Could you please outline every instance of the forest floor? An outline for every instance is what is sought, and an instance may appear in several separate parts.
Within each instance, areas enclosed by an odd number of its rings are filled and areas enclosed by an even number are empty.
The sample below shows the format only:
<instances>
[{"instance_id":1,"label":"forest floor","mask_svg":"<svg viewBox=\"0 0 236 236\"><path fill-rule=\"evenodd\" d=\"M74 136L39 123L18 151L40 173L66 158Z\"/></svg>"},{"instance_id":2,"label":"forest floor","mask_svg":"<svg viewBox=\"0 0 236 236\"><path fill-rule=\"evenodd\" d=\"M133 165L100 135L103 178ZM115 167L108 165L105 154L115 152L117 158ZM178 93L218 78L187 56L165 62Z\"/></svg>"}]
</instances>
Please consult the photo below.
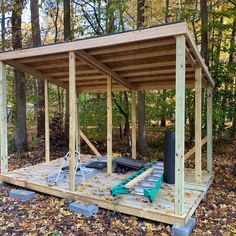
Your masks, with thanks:
<instances>
[{"instance_id":1,"label":"forest floor","mask_svg":"<svg viewBox=\"0 0 236 236\"><path fill-rule=\"evenodd\" d=\"M169 225L142 219L111 211L100 209L97 215L88 218L73 213L68 210L68 204L66 200L42 194L38 194L32 201L23 203L8 197L10 191L16 188L15 186L7 186L5 187L0 187L0 235L51 235L53 236L66 235L149 235L166 236L171 235L171 226ZM193 217L195 217L197 222L193 234L194 236L207 235L217 235L231 236L236 235L236 178L232 173L236 152L235 148L236 144L222 143L214 145L214 153L215 179L206 197L201 203L195 212ZM44 155L42 151L33 151L21 154L12 154L9 161L10 169L15 169L20 167L34 164L42 161ZM188 166L194 166L193 159L188 161ZM61 153L54 154L54 156L60 156ZM206 159L204 152L203 159Z\"/></svg>"}]
</instances>

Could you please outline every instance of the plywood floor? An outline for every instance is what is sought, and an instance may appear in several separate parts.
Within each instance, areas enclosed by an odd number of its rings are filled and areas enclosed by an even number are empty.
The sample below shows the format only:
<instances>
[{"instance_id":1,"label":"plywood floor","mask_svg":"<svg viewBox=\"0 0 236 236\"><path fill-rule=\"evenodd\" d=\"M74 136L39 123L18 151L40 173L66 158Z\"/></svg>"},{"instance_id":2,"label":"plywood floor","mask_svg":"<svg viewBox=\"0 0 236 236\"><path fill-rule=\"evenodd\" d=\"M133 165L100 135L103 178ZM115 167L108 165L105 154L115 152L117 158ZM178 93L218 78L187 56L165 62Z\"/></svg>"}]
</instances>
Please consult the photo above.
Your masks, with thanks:
<instances>
[{"instance_id":1,"label":"plywood floor","mask_svg":"<svg viewBox=\"0 0 236 236\"><path fill-rule=\"evenodd\" d=\"M0 181L8 182L12 184L59 197L75 200L79 200L98 205L100 207L132 215L166 223L184 225L191 216L202 199L211 183L213 178L210 174L203 172L203 182L204 190L193 190L194 186L189 189L186 187L190 186L194 179L194 171L190 169L186 169L185 174L185 178L186 186L185 191L184 216L178 216L174 214L174 186L164 183L161 188L156 200L151 204L142 196L139 196L134 194L122 195L118 198L113 198L110 194L110 189L131 174L133 172L130 172L124 175L118 174L107 175L105 171L99 173L94 177L84 183L76 186L76 192L70 192L68 189L68 181L63 181L56 184L49 184L46 178L56 173L57 173L63 160L64 159L57 159L47 164L43 163L37 165L16 170L4 175L0 175ZM83 156L83 160L88 159L88 156Z\"/></svg>"}]
</instances>

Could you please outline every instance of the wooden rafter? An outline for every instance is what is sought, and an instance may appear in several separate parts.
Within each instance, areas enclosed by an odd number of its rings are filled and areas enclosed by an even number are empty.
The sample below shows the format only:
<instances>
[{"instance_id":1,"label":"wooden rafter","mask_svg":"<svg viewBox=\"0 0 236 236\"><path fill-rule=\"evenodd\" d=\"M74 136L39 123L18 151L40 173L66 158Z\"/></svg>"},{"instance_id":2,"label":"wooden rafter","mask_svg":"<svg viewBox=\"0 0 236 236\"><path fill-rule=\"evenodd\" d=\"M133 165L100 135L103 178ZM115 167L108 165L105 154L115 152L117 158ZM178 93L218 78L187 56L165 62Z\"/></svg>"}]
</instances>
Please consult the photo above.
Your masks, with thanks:
<instances>
[{"instance_id":1,"label":"wooden rafter","mask_svg":"<svg viewBox=\"0 0 236 236\"><path fill-rule=\"evenodd\" d=\"M52 77L42 73L41 72L34 69L26 65L21 64L17 62L9 61L6 62L6 63L11 66L12 66L17 69L26 73L28 73L34 76L38 79L43 80L47 79L49 82L60 86L64 88L68 88L68 85L66 83L59 81Z\"/></svg>"},{"instance_id":2,"label":"wooden rafter","mask_svg":"<svg viewBox=\"0 0 236 236\"><path fill-rule=\"evenodd\" d=\"M89 54L86 51L82 50L78 50L80 51L76 51L76 55L79 59L84 61L94 68L99 70L103 73L107 75L109 75L113 77L114 79L115 80L119 82L130 89L135 89L135 86L123 79L120 75L113 71L107 66L98 60L94 57Z\"/></svg>"}]
</instances>

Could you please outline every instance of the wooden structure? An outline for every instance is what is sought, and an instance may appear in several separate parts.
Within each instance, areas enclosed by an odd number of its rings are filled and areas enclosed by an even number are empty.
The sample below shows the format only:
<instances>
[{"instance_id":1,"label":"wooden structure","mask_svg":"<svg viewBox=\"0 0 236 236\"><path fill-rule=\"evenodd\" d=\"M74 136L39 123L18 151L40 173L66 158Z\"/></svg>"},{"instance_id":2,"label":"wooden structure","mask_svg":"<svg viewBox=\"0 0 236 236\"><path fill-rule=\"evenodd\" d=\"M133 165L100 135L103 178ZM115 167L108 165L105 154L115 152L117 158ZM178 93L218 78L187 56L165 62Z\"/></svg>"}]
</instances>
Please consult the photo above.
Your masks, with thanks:
<instances>
[{"instance_id":1,"label":"wooden structure","mask_svg":"<svg viewBox=\"0 0 236 236\"><path fill-rule=\"evenodd\" d=\"M194 211L206 192L212 180L213 173L212 162L212 89L214 83L189 31L186 23L174 23L99 37L90 38L39 47L7 52L0 54L0 116L1 122L0 126L1 142L1 172L0 181L4 181L57 196L88 201L108 209L115 209L122 212L168 223L184 225ZM176 147L175 186L164 185L173 196L170 200L163 190L161 190L157 202L146 208L145 203L141 208L134 200L127 197L115 205L113 200L105 201L103 197L90 197L87 191L79 191L75 184L75 152L79 147L79 113L77 96L81 93L102 92L107 92L107 154L108 166L107 171L110 175L108 183L102 183L108 188L112 184L116 184L116 175L112 173L112 92L119 91L132 91L132 156L136 159L136 90L171 89L176 89L176 108L175 115ZM45 129L46 152L45 163L30 168L26 168L8 173L7 160L6 82L6 65L12 66L45 81L45 112L46 116ZM55 170L56 161L50 162L49 145L48 102L48 83L53 83L69 90L70 96L70 118L69 141L70 163L70 179L68 184L63 183L53 187L47 185L44 176ZM185 87L195 88L195 147L185 154ZM201 89L207 89L207 138L202 139L201 110ZM201 147L207 142L207 172L203 171L201 165ZM184 160L195 153L195 170L184 170ZM106 182L105 173L100 178ZM30 178L24 174L29 172ZM163 210L158 204L165 206Z\"/></svg>"}]
</instances>

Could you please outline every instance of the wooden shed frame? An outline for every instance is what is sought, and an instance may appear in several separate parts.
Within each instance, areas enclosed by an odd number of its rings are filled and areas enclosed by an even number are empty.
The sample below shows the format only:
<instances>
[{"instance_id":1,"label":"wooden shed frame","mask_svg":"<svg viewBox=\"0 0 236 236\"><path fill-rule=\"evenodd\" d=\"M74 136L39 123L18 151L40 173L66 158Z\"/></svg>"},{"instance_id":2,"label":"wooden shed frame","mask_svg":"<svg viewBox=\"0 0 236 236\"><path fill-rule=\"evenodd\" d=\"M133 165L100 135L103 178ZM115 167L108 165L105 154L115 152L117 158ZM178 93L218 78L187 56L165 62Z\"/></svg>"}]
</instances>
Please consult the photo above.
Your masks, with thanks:
<instances>
[{"instance_id":1,"label":"wooden shed frame","mask_svg":"<svg viewBox=\"0 0 236 236\"><path fill-rule=\"evenodd\" d=\"M107 173L112 174L112 92L119 91L132 91L132 157L136 159L136 90L150 90L176 88L175 129L175 158L175 215L180 216L184 215L184 189L186 185L184 178L184 160L195 153L195 182L188 185L189 189L208 191L202 183L202 145L207 144L207 171L213 177L212 156L212 89L214 82L202 58L185 22L168 24L110 35L90 38L32 48L0 53L0 102L1 172L0 181L5 181L21 186L20 182L7 177L8 173L7 117L6 102L6 64L45 81L45 162L50 163L49 135L48 83L52 83L69 90L69 151L70 155L69 170L69 191L73 193L75 189L75 151L80 149L79 107L77 95L84 92L107 92ZM195 147L185 154L185 87L195 88ZM201 121L202 115L202 88L207 89L207 136L202 140L202 125ZM173 223L173 220L159 218L158 221ZM40 187L35 190L40 191ZM194 204L198 206L199 202Z\"/></svg>"}]
</instances>

